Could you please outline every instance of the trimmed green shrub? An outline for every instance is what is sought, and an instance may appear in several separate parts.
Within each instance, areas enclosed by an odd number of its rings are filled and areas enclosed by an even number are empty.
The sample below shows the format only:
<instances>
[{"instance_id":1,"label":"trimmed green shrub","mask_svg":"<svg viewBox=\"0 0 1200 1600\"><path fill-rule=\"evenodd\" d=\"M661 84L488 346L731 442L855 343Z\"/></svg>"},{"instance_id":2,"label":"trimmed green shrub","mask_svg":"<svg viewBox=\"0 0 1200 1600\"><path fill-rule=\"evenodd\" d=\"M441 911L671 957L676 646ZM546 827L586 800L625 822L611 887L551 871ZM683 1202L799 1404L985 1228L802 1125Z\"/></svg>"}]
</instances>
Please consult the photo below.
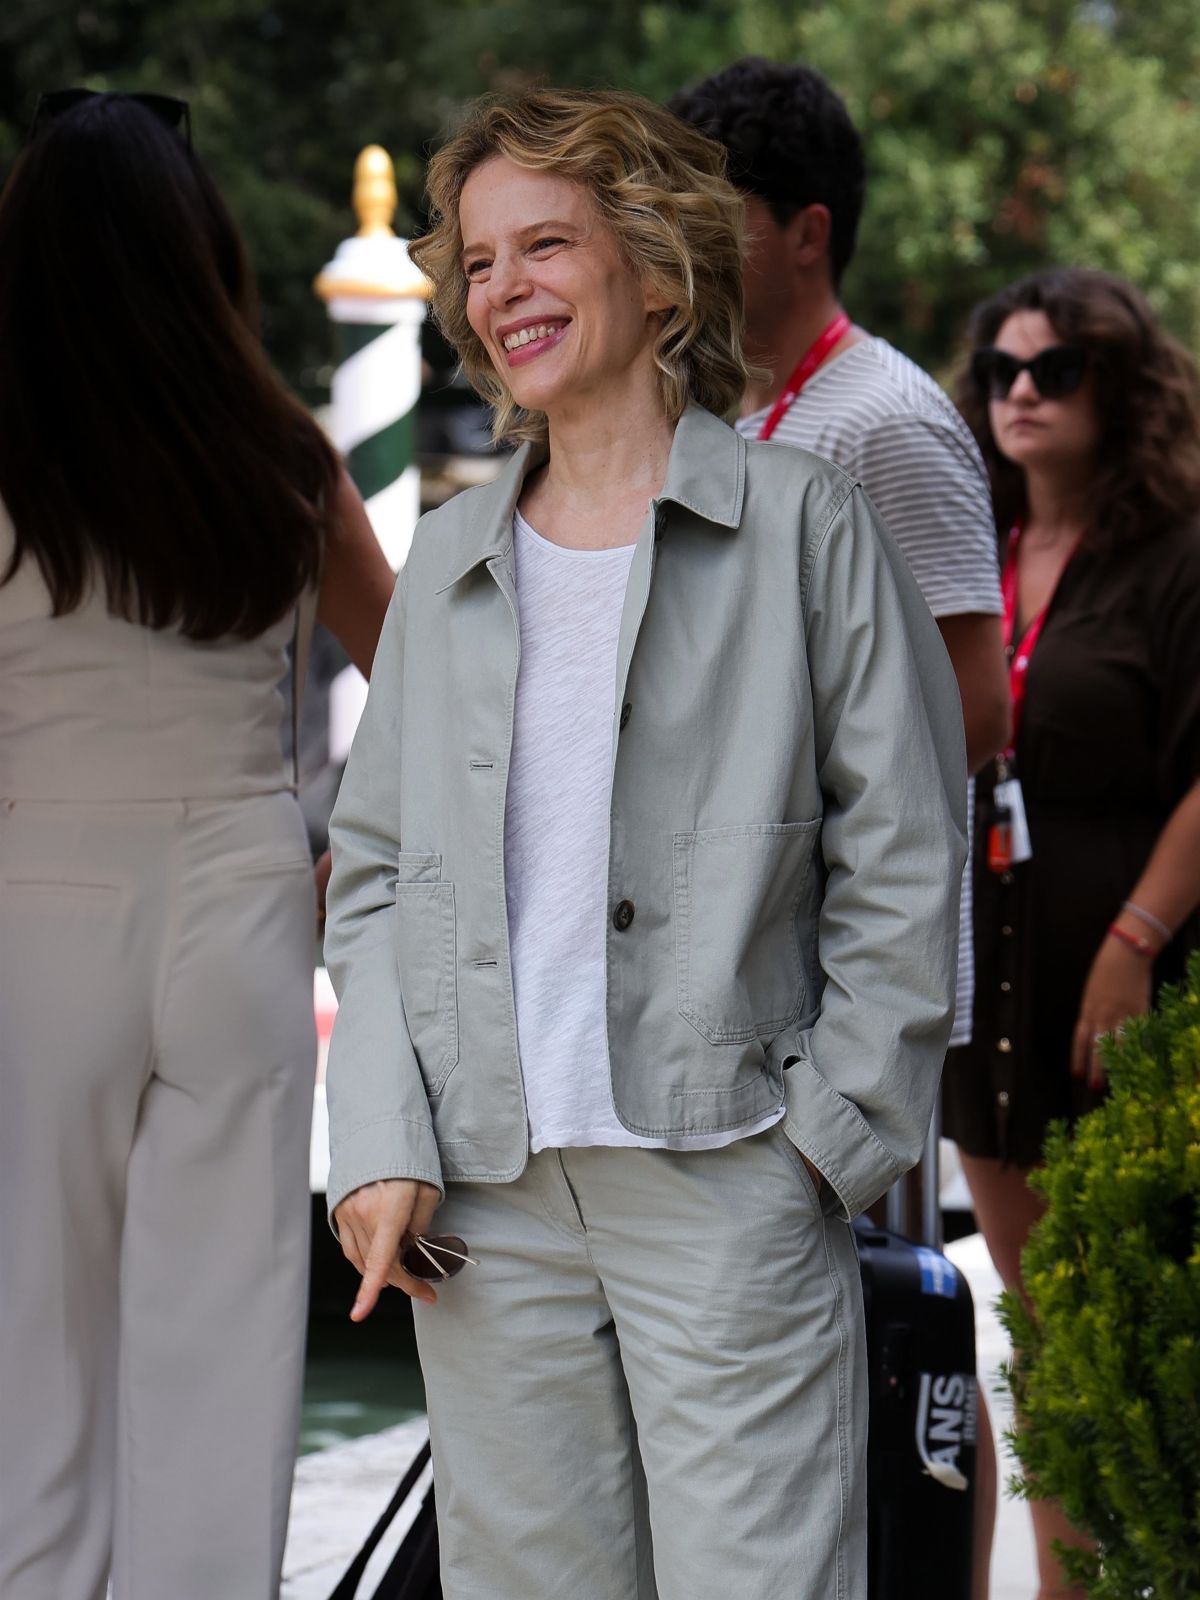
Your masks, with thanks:
<instances>
[{"instance_id":1,"label":"trimmed green shrub","mask_svg":"<svg viewBox=\"0 0 1200 1600\"><path fill-rule=\"evenodd\" d=\"M1094 1541L1094 1551L1059 1550L1069 1572L1094 1600L1193 1600L1200 1592L1200 960L1194 955L1184 987L1164 989L1155 1013L1132 1021L1102 1048L1111 1092L1070 1131L1057 1125L1048 1137L1044 1165L1030 1180L1049 1208L1032 1233L1021 1261L1028 1302L1006 1293L1000 1310L1016 1351L1008 1375L1018 1415L1012 1442L1024 1476L1013 1486L1028 1498L1056 1498L1072 1524Z\"/></svg>"}]
</instances>

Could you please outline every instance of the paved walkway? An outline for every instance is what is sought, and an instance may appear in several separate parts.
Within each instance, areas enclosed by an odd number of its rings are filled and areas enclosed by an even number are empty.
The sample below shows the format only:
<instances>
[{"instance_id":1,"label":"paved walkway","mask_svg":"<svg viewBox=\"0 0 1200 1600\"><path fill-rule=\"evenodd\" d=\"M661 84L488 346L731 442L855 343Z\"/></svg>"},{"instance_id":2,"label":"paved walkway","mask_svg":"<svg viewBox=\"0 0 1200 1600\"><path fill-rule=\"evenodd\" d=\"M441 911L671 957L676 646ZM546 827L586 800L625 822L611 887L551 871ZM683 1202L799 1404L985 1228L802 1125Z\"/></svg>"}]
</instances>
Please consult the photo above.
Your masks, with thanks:
<instances>
[{"instance_id":1,"label":"paved walkway","mask_svg":"<svg viewBox=\"0 0 1200 1600\"><path fill-rule=\"evenodd\" d=\"M997 1443L1000 1490L991 1567L990 1600L1033 1600L1038 1590L1032 1527L1027 1505L1004 1492L1016 1465L999 1436L1011 1426L1011 1403L1000 1373L1009 1351L1008 1339L993 1309L1002 1287L979 1234L973 1234L948 1246L946 1253L967 1278L975 1302L977 1355L980 1388L986 1395Z\"/></svg>"},{"instance_id":2,"label":"paved walkway","mask_svg":"<svg viewBox=\"0 0 1200 1600\"><path fill-rule=\"evenodd\" d=\"M418 1419L369 1437L352 1441L303 1458L298 1463L281 1600L327 1600L338 1578L390 1498L402 1472L426 1437L425 1423ZM947 1252L969 1281L975 1301L980 1384L988 1395L997 1436L1009 1425L1010 1411L1000 1378L1000 1366L1008 1351L1005 1336L992 1308L1000 1287L979 1234L951 1244ZM991 1600L1033 1600L1037 1588L1030 1521L1025 1505L1001 1495L992 1568ZM374 1558L360 1586L360 1595L370 1596L405 1528L397 1525ZM1002 1453L1000 1472L1002 1486L1012 1469Z\"/></svg>"}]
</instances>

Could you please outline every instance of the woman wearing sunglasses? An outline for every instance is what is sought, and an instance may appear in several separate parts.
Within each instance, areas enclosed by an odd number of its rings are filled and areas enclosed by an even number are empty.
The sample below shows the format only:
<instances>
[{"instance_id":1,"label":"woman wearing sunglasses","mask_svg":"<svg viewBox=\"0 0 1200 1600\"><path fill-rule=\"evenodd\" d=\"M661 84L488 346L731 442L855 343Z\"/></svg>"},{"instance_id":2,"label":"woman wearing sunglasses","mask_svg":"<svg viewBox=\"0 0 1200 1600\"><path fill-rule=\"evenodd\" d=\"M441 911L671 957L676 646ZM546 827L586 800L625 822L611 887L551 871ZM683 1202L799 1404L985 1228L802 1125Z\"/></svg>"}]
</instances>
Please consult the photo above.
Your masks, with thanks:
<instances>
[{"instance_id":1,"label":"woman wearing sunglasses","mask_svg":"<svg viewBox=\"0 0 1200 1600\"><path fill-rule=\"evenodd\" d=\"M1149 1006L1159 983L1179 977L1200 936L1200 387L1193 361L1158 325L1142 297L1127 284L1099 272L1066 270L1041 273L1002 291L975 312L959 401L988 463L1001 542L1015 744L980 783L975 860L976 996L972 1045L951 1053L944 1089L946 1132L958 1142L980 1225L1005 1285L1018 1287L1020 1252L1040 1205L1025 1184L1052 1118L1074 1119L1095 1103L1105 1080L1097 1041ZM1049 1542L1069 1532L1055 1507L1034 1504L1043 1597L1066 1593Z\"/></svg>"},{"instance_id":2,"label":"woman wearing sunglasses","mask_svg":"<svg viewBox=\"0 0 1200 1600\"><path fill-rule=\"evenodd\" d=\"M186 106L172 99L72 92L43 97L33 135L0 196L0 1296L0 1595L5 1600L103 1600L111 1567L115 1599L266 1600L278 1590L298 1422L308 1267L308 1148L315 1052L312 1005L313 879L305 832L281 746L290 646L303 594L367 672L393 581L358 499L315 423L270 371L256 333L252 280L230 215L186 142Z\"/></svg>"},{"instance_id":3,"label":"woman wearing sunglasses","mask_svg":"<svg viewBox=\"0 0 1200 1600\"><path fill-rule=\"evenodd\" d=\"M330 1055L331 1207L347 1255L364 1276L355 1316L368 1315L385 1282L412 1295L428 1396L447 1600L634 1599L864 1599L865 1381L860 1281L849 1221L919 1155L950 1027L965 781L961 707L944 648L910 575L854 482L815 457L746 442L719 419L740 396L742 208L717 145L633 95L546 91L478 106L429 168L435 225L413 252L434 283L434 309L504 437L520 444L494 484L462 494L421 524L386 624L369 699L335 811L327 956L341 999Z\"/></svg>"}]
</instances>

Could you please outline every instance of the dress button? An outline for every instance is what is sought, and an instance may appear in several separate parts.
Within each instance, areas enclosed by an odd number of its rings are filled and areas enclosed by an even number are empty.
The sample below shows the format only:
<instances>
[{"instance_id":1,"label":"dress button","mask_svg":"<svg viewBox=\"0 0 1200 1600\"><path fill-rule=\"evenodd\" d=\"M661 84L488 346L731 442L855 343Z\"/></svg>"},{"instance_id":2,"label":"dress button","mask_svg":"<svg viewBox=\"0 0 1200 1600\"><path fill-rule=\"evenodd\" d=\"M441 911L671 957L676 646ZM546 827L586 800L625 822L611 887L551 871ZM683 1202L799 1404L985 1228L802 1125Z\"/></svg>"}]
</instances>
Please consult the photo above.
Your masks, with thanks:
<instances>
[{"instance_id":1,"label":"dress button","mask_svg":"<svg viewBox=\"0 0 1200 1600\"><path fill-rule=\"evenodd\" d=\"M1002 1053L1011 1053L1012 1047L1010 1040L1006 1037L1001 1037L997 1042L997 1049Z\"/></svg>"},{"instance_id":2,"label":"dress button","mask_svg":"<svg viewBox=\"0 0 1200 1600\"><path fill-rule=\"evenodd\" d=\"M615 906L612 919L614 927L619 931L624 931L628 929L634 920L635 912L634 904L628 900L623 900Z\"/></svg>"},{"instance_id":3,"label":"dress button","mask_svg":"<svg viewBox=\"0 0 1200 1600\"><path fill-rule=\"evenodd\" d=\"M1009 1104L1009 1094L1007 1090L1000 1090L997 1095L997 1104L1002 1108L1007 1108Z\"/></svg>"},{"instance_id":4,"label":"dress button","mask_svg":"<svg viewBox=\"0 0 1200 1600\"><path fill-rule=\"evenodd\" d=\"M1001 980L1000 987L1001 991L1005 993L1009 993L1012 987L1011 982L1007 980Z\"/></svg>"},{"instance_id":5,"label":"dress button","mask_svg":"<svg viewBox=\"0 0 1200 1600\"><path fill-rule=\"evenodd\" d=\"M1002 885L1009 886L1013 883L1014 879L1013 875L1010 871L1006 871L1001 874L1000 881Z\"/></svg>"},{"instance_id":6,"label":"dress button","mask_svg":"<svg viewBox=\"0 0 1200 1600\"><path fill-rule=\"evenodd\" d=\"M1008 937L1012 935L1012 929L1011 925L1006 924L1001 927L1001 932L1003 936Z\"/></svg>"},{"instance_id":7,"label":"dress button","mask_svg":"<svg viewBox=\"0 0 1200 1600\"><path fill-rule=\"evenodd\" d=\"M624 730L630 718L632 709L631 703L626 703L621 710L619 721L620 730Z\"/></svg>"}]
</instances>

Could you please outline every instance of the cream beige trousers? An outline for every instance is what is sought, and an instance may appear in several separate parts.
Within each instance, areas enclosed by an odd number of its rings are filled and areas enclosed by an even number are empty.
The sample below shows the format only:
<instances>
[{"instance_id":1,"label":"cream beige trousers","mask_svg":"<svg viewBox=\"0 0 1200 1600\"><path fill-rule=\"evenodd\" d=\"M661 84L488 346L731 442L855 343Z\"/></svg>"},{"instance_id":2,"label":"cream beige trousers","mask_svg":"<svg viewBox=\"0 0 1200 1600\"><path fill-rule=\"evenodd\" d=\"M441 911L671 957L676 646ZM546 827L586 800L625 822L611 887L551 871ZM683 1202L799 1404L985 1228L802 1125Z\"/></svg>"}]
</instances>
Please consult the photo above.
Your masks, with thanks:
<instances>
[{"instance_id":1,"label":"cream beige trousers","mask_svg":"<svg viewBox=\"0 0 1200 1600\"><path fill-rule=\"evenodd\" d=\"M314 1057L311 976L313 889L304 829L290 794L226 802L148 802L97 806L0 801L0 1600L102 1600L111 1568L115 1600L268 1600L278 1589L295 1447L304 1340L309 1205L307 1171Z\"/></svg>"},{"instance_id":2,"label":"cream beige trousers","mask_svg":"<svg viewBox=\"0 0 1200 1600\"><path fill-rule=\"evenodd\" d=\"M865 1600L866 1376L859 1270L850 1226L825 1212L797 1153L779 1128L721 1149L686 1153L612 1148L540 1151L515 1184L451 1184L434 1229L461 1234L479 1262L441 1288L438 1305L414 1307L430 1412L445 1600L707 1600Z\"/></svg>"}]
</instances>

